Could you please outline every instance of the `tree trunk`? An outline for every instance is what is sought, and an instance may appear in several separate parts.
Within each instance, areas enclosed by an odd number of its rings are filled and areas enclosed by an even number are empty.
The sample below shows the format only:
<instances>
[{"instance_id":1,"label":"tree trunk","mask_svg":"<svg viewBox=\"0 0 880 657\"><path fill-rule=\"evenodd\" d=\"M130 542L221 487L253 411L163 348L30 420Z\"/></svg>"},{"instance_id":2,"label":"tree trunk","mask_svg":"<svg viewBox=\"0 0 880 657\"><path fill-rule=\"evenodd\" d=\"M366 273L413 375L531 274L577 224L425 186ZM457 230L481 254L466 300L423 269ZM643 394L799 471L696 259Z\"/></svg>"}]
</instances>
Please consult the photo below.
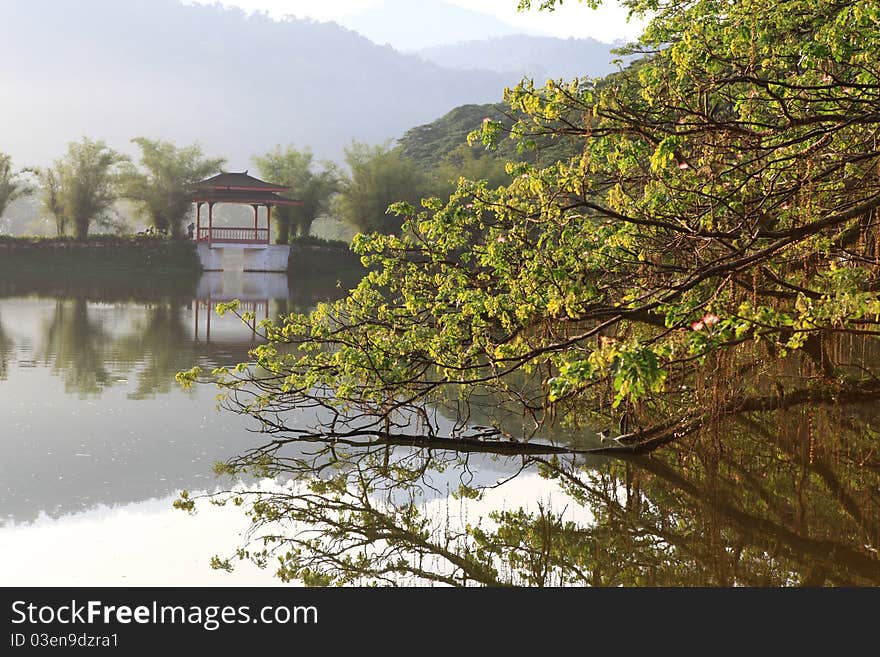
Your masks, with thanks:
<instances>
[{"instance_id":1,"label":"tree trunk","mask_svg":"<svg viewBox=\"0 0 880 657\"><path fill-rule=\"evenodd\" d=\"M75 238L78 240L86 240L88 237L90 223L90 219L86 217L76 217L74 222L75 234Z\"/></svg>"},{"instance_id":2,"label":"tree trunk","mask_svg":"<svg viewBox=\"0 0 880 657\"><path fill-rule=\"evenodd\" d=\"M275 232L276 238L275 240L277 244L288 244L290 240L290 233L291 223L289 211L285 208L278 207L275 219L275 224L276 228Z\"/></svg>"}]
</instances>

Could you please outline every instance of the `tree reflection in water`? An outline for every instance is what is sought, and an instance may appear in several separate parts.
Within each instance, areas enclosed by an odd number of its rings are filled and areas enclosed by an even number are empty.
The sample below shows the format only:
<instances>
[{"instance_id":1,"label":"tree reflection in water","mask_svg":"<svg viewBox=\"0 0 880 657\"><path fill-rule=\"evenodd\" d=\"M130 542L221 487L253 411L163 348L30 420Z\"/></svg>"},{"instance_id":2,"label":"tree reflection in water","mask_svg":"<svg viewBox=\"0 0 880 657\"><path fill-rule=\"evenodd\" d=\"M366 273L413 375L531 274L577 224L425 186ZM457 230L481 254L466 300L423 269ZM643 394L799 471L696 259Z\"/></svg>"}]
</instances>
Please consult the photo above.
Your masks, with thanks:
<instances>
[{"instance_id":1,"label":"tree reflection in water","mask_svg":"<svg viewBox=\"0 0 880 657\"><path fill-rule=\"evenodd\" d=\"M3 326L2 317L0 317L0 380L6 380L10 358L14 344L10 337L8 335Z\"/></svg>"},{"instance_id":2,"label":"tree reflection in water","mask_svg":"<svg viewBox=\"0 0 880 657\"><path fill-rule=\"evenodd\" d=\"M164 300L152 302L144 307L144 317L137 319L120 335L110 334L100 316L95 316L93 305L86 298L58 299L51 317L44 325L41 348L43 362L51 366L52 372L64 379L66 391L84 396L97 395L137 371L138 385L131 398L140 399L156 394L168 392L174 385L173 376L180 363L196 358L196 352L182 315L184 305L176 300Z\"/></svg>"},{"instance_id":3,"label":"tree reflection in water","mask_svg":"<svg viewBox=\"0 0 880 657\"><path fill-rule=\"evenodd\" d=\"M52 372L64 378L66 392L76 392L82 395L97 394L112 383L114 378L109 366L111 343L111 337L100 322L95 321L89 316L87 300L80 297L69 301L57 299L52 318L45 324L42 350L44 363L51 364Z\"/></svg>"},{"instance_id":4,"label":"tree reflection in water","mask_svg":"<svg viewBox=\"0 0 880 657\"><path fill-rule=\"evenodd\" d=\"M586 450L578 454L525 453L519 444L462 445L462 450L396 447L383 438L328 440L319 435L273 436L273 440L218 467L221 474L285 477L293 482L285 488L259 491L232 490L211 498L213 502L241 504L253 519L252 534L237 555L215 559L214 567L231 569L240 558L271 568L284 580L301 579L310 584L453 584L553 586L560 585L699 586L880 585L880 455L877 450L877 414L870 407L829 405L823 407L741 414L709 426L648 455L619 455L599 461ZM456 498L479 498L492 483L477 484L476 453L482 452L513 466L509 479L535 472L552 481L568 504L494 510L490 517L471 524L456 519ZM451 474L458 488L443 509L430 499L447 495L440 482ZM191 510L197 500L185 493L176 505Z\"/></svg>"},{"instance_id":5,"label":"tree reflection in water","mask_svg":"<svg viewBox=\"0 0 880 657\"><path fill-rule=\"evenodd\" d=\"M137 375L137 388L129 395L134 399L142 399L157 394L168 393L174 385L173 373L178 363L197 358L197 351L183 315L184 305L174 300L164 300L147 307L147 313L144 319L136 321L131 331L116 341L115 346L121 363L129 372L140 366Z\"/></svg>"},{"instance_id":6,"label":"tree reflection in water","mask_svg":"<svg viewBox=\"0 0 880 657\"><path fill-rule=\"evenodd\" d=\"M175 386L174 377L182 365L199 360L214 367L213 359L245 359L250 345L245 327L238 327L238 338L215 350L207 341L194 342L186 311L197 297L197 281L189 274L180 278L164 277L151 281L122 272L85 281L76 278L59 280L59 276L26 271L5 273L0 283L0 299L31 296L55 298L54 308L39 330L39 357L65 384L66 391L85 397L98 395L133 376L137 377L137 387L130 395L135 400L169 392ZM301 272L289 280L290 299L267 299L272 316L308 311L319 302L341 296L359 280L360 271L344 269L331 275L310 275ZM14 362L13 341L0 320L0 380L5 379L10 362ZM115 307L129 310L111 318L107 314ZM89 272L77 272L81 277Z\"/></svg>"}]
</instances>

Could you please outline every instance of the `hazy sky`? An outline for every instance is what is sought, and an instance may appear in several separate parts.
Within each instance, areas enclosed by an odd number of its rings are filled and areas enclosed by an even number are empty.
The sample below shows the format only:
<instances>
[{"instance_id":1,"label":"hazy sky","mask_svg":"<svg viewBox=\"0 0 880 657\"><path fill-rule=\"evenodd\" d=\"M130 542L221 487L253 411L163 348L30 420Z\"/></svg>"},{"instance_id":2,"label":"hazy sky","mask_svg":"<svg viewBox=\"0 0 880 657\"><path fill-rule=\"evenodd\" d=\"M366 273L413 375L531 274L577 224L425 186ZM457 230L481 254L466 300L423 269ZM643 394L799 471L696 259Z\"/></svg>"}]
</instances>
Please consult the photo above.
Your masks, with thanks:
<instances>
[{"instance_id":1,"label":"hazy sky","mask_svg":"<svg viewBox=\"0 0 880 657\"><path fill-rule=\"evenodd\" d=\"M494 16L515 27L534 33L538 32L559 37L591 37L608 43L618 39L633 39L639 34L641 25L636 19L627 23L627 12L620 7L615 0L606 0L603 6L594 11L582 5L576 0L565 0L564 4L553 13L533 11L522 13L516 10L517 0L445 0L451 4ZM278 19L288 14L300 17L309 17L319 20L339 20L378 4L383 0L223 0L221 4L237 6L247 11L263 11ZM213 3L213 0L194 0L206 4ZM415 4L420 0L412 0Z\"/></svg>"}]
</instances>

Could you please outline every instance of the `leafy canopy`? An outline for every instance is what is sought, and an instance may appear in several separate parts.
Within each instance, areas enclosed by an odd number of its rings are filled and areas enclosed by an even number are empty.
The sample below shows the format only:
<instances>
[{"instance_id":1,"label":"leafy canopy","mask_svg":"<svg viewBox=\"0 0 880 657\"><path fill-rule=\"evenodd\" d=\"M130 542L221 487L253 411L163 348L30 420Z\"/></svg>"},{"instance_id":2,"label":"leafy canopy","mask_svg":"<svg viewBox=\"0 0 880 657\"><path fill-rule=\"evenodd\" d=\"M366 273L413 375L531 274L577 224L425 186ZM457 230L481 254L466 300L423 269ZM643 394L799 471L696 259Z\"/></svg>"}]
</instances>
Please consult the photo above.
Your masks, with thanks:
<instances>
[{"instance_id":1,"label":"leafy canopy","mask_svg":"<svg viewBox=\"0 0 880 657\"><path fill-rule=\"evenodd\" d=\"M45 209L55 219L58 236L63 235L72 228L74 235L77 239L85 239L88 235L90 226L95 222L110 222L109 212L117 199L118 166L125 161L125 157L111 149L103 142L84 138L79 142L70 142L66 155L55 161L52 167L35 170L43 186L43 201Z\"/></svg>"},{"instance_id":2,"label":"leafy canopy","mask_svg":"<svg viewBox=\"0 0 880 657\"><path fill-rule=\"evenodd\" d=\"M119 180L121 195L136 202L139 210L157 230L170 232L172 236L179 237L182 233L182 225L192 206L191 198L198 182L219 172L226 160L219 158L205 158L199 144L179 148L169 142L138 137L132 140L141 150L140 169L132 163L126 163Z\"/></svg>"},{"instance_id":3,"label":"leafy canopy","mask_svg":"<svg viewBox=\"0 0 880 657\"><path fill-rule=\"evenodd\" d=\"M0 152L0 218L2 218L3 214L10 204L19 198L26 196L32 193L32 189L26 184L20 180L20 174L12 170L12 158L8 155Z\"/></svg>"},{"instance_id":4,"label":"leafy canopy","mask_svg":"<svg viewBox=\"0 0 880 657\"><path fill-rule=\"evenodd\" d=\"M269 341L253 351L254 362L214 373L229 392L227 407L259 417L271 441L217 468L228 474L294 474L300 481L280 492L231 493L227 499L247 507L260 538L237 555L265 565L278 559L280 577L316 584L361 582L398 583L403 577L452 584L679 583L694 575L700 583L875 583L877 514L863 513L876 434L850 404L877 405L880 305L878 101L880 97L880 7L873 1L630 0L627 7L657 12L638 45L642 60L606 80L524 82L504 95L519 119L513 126L490 117L473 136L490 147L510 136L523 146L554 135L580 139L583 151L550 164L510 163L506 187L462 180L451 197L395 206L404 221L399 235L360 235L354 245L372 271L345 299L262 325ZM533 459L591 513L584 525L547 510L495 512L486 525L438 528L419 506L435 472L442 472L475 451ZM576 436L611 418L620 419L619 445L592 450L531 440L547 424ZM691 433L694 439L593 475L574 458L584 452L626 453L651 450ZM319 409L319 426L302 427L296 410ZM498 420L502 408L512 409L519 425ZM310 442L304 456L283 448ZM460 497L480 494L463 481ZM179 377L187 383L200 374L194 370ZM803 521L807 498L813 520ZM185 493L177 506L193 508ZM782 420L765 412L788 410Z\"/></svg>"},{"instance_id":5,"label":"leafy canopy","mask_svg":"<svg viewBox=\"0 0 880 657\"><path fill-rule=\"evenodd\" d=\"M473 136L491 147L508 135L523 144L551 135L580 138L583 152L543 167L523 161L507 165L513 182L499 189L464 179L449 199L395 205L403 224L400 233L361 235L353 245L372 271L346 299L265 327L271 342L253 353L270 378L239 373L224 381L230 387L257 385L262 394L244 410L259 415L264 407L291 409L319 403L333 410L337 422L389 432L418 417L426 437L441 431L426 409L444 399L459 399L460 421L466 422L468 399L486 394L510 404L537 429L549 421L574 422L577 416L624 415L638 419L625 439L637 449L649 449L701 427L709 417L799 399L802 404L832 394L877 394L869 366L854 367L849 353L831 348L841 335L873 339L880 317L877 209L880 198L877 101L880 96L880 66L872 55L880 45L880 9L874 2L669 0L625 3L632 9L657 11L640 42L631 49L644 57L606 80L549 81L542 87L527 80L504 94L508 105L522 117L511 127L489 118ZM407 168L393 153L355 145L347 153L353 178L343 191L347 216L377 217L386 198L410 198L417 185L382 185L380 172ZM740 377L743 372L769 372L780 362L797 376ZM329 423L328 436L340 432L338 424Z\"/></svg>"},{"instance_id":6,"label":"leafy canopy","mask_svg":"<svg viewBox=\"0 0 880 657\"><path fill-rule=\"evenodd\" d=\"M280 206L275 209L274 215L278 224L278 243L286 244L291 236L309 236L314 220L329 209L332 198L339 188L341 174L336 165L328 161L321 162L319 171L314 170L314 156L308 148L301 151L289 145L283 150L279 145L273 151L253 158L262 176L267 182L290 187L289 196L303 202L298 206Z\"/></svg>"}]
</instances>

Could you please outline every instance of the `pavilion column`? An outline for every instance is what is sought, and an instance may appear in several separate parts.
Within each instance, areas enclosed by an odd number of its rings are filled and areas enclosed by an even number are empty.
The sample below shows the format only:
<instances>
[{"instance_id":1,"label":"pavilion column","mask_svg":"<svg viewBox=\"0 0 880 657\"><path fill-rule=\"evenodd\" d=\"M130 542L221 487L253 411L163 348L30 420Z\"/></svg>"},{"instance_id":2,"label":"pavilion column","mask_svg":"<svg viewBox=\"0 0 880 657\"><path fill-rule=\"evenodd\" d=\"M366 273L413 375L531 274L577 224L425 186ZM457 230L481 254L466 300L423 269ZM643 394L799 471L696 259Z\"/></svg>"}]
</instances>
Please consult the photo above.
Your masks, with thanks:
<instances>
[{"instance_id":1,"label":"pavilion column","mask_svg":"<svg viewBox=\"0 0 880 657\"><path fill-rule=\"evenodd\" d=\"M253 207L254 213L254 240L258 239L258 205L254 203Z\"/></svg>"},{"instance_id":2,"label":"pavilion column","mask_svg":"<svg viewBox=\"0 0 880 657\"><path fill-rule=\"evenodd\" d=\"M267 234L266 243L269 244L271 243L270 237L271 227L271 205L267 204Z\"/></svg>"},{"instance_id":3,"label":"pavilion column","mask_svg":"<svg viewBox=\"0 0 880 657\"><path fill-rule=\"evenodd\" d=\"M212 235L213 212L213 207L214 203L209 202L208 205L209 209L208 218L208 224L209 231L208 238L209 244L212 240L213 234Z\"/></svg>"},{"instance_id":4,"label":"pavilion column","mask_svg":"<svg viewBox=\"0 0 880 657\"><path fill-rule=\"evenodd\" d=\"M197 208L196 215L196 226L195 237L196 241L199 241L200 235L200 213L201 201L196 203Z\"/></svg>"}]
</instances>

